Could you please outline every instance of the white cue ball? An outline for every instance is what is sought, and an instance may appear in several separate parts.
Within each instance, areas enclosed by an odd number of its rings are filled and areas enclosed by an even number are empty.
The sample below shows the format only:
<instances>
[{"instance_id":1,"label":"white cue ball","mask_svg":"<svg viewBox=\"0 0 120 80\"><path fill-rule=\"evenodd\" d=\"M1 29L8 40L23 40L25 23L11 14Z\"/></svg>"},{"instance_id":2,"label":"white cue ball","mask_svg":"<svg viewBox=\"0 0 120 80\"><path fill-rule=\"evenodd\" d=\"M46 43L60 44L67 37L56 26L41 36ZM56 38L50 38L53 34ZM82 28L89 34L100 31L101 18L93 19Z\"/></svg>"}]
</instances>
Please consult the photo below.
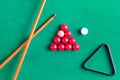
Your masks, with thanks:
<instances>
[{"instance_id":1,"label":"white cue ball","mask_svg":"<svg viewBox=\"0 0 120 80\"><path fill-rule=\"evenodd\" d=\"M83 35L87 35L88 33L88 29L84 27L84 28L81 29L81 34Z\"/></svg>"}]
</instances>

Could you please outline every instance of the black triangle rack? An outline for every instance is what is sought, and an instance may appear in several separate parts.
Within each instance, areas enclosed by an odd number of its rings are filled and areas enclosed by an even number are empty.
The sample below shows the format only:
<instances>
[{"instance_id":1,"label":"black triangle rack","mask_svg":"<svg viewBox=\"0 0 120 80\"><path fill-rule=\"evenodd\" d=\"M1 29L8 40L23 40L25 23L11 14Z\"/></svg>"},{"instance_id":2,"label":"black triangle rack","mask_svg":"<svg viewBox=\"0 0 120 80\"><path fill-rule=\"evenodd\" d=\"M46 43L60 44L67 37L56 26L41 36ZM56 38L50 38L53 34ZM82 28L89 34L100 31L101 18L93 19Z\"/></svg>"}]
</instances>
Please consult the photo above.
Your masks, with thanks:
<instances>
[{"instance_id":1,"label":"black triangle rack","mask_svg":"<svg viewBox=\"0 0 120 80\"><path fill-rule=\"evenodd\" d=\"M112 56L111 52L110 47L108 44L104 43L100 45L88 58L84 61L82 65L84 69L90 71L94 72L108 76L112 76L116 74L116 70ZM95 70L91 69L86 67L86 63L90 60L90 57L91 59L93 55L94 57L94 53L95 55L97 51L101 48L104 47L105 47L106 51L107 49L109 59L111 64L112 72L113 73L107 73Z\"/></svg>"}]
</instances>

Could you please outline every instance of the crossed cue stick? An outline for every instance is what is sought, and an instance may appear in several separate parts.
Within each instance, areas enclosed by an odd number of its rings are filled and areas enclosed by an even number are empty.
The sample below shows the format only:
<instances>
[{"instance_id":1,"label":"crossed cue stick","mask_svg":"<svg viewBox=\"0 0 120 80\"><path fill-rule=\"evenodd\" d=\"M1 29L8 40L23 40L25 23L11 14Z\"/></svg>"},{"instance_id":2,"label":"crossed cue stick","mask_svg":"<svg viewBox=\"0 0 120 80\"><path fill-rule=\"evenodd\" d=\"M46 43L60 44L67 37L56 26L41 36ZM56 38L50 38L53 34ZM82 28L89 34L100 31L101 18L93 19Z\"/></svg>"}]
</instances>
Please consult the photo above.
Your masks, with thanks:
<instances>
[{"instance_id":1,"label":"crossed cue stick","mask_svg":"<svg viewBox=\"0 0 120 80\"><path fill-rule=\"evenodd\" d=\"M17 78L19 74L21 68L26 55L28 49L32 39L38 35L51 21L52 23L52 20L57 16L55 15L51 16L39 29L35 31L37 25L42 12L45 4L46 2L46 0L42 0L42 4L41 5L37 16L33 26L32 29L32 30L27 40L22 44L20 44L22 45L18 47L4 62L1 63L3 64L0 64L0 69L1 69L12 59L20 52L23 47L24 47L24 50L20 59L20 61L17 68L13 78L13 80L17 80Z\"/></svg>"}]
</instances>

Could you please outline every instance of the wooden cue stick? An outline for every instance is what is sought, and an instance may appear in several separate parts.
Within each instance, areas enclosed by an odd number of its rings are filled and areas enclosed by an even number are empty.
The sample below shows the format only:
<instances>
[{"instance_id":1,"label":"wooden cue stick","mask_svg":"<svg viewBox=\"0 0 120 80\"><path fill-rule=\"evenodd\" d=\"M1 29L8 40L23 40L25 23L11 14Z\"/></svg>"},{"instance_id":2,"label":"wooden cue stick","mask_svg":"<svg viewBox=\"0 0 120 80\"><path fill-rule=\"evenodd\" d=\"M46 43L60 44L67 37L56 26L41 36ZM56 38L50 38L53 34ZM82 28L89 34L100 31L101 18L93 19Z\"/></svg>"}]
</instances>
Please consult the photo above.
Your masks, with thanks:
<instances>
[{"instance_id":1,"label":"wooden cue stick","mask_svg":"<svg viewBox=\"0 0 120 80\"><path fill-rule=\"evenodd\" d=\"M25 45L26 44L28 40L27 40L22 44L21 45L21 46L14 51L1 65L0 63L0 69L1 69L13 58L18 54ZM52 23L52 20L57 16L55 15L52 16L39 28L34 34L32 38L32 39L38 35L51 21Z\"/></svg>"},{"instance_id":2,"label":"wooden cue stick","mask_svg":"<svg viewBox=\"0 0 120 80\"><path fill-rule=\"evenodd\" d=\"M32 30L29 37L24 49L24 50L20 59L20 61L17 68L15 73L14 76L13 80L16 80L19 74L21 68L24 60L27 52L32 39L32 37L35 31L37 25L42 12L45 4L46 0L43 0L42 3L41 7L39 11L36 19L32 28Z\"/></svg>"}]
</instances>

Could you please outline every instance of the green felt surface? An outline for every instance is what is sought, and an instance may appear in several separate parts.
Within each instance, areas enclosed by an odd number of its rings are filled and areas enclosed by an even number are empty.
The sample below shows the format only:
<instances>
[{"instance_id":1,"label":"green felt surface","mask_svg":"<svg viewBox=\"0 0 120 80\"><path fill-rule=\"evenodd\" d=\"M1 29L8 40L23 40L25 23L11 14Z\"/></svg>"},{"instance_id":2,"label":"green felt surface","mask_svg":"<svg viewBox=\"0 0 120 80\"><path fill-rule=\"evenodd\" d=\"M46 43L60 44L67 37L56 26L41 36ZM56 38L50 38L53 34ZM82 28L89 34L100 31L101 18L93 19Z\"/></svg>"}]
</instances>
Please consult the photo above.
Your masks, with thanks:
<instances>
[{"instance_id":1,"label":"green felt surface","mask_svg":"<svg viewBox=\"0 0 120 80\"><path fill-rule=\"evenodd\" d=\"M24 62L19 75L18 80L120 80L120 25L120 0L47 0L45 7L38 25L37 28L53 14L56 12L57 16L53 22L51 23L36 37L32 41L28 51ZM39 8L40 3L41 5L41 0L0 0L0 63L1 63L21 44L26 40L30 33L31 29ZM107 43L110 45L117 72L115 76L110 77L95 73L84 70L81 66L82 62L103 42ZM50 51L48 48L51 43L53 43L53 39L56 35L56 33L59 29L59 26L63 23L65 23L69 25L69 29L72 33L72 37L76 38L78 44L80 44L81 48L79 51ZM22 50L18 55L13 58L1 71L0 69L0 80L12 80L14 74L22 52ZM103 50L99 56L94 57L92 61L90 61L88 65L100 70L104 70L110 73L109 65L107 65L110 63L105 61L109 61ZM79 32L79 30L83 27L87 27L89 30L89 34L86 36L82 36ZM92 66L95 64L102 64L98 66Z\"/></svg>"}]
</instances>

